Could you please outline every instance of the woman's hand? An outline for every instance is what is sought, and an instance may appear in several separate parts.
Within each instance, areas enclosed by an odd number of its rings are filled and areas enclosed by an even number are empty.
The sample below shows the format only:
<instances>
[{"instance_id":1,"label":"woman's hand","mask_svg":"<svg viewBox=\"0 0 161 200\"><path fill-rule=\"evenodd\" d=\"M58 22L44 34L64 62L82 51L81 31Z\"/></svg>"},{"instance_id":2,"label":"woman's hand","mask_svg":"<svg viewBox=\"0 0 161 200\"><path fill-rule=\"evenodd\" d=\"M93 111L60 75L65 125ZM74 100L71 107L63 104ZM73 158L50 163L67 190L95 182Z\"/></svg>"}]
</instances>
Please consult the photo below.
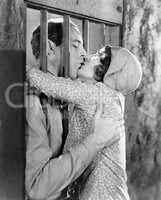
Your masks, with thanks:
<instances>
[{"instance_id":1,"label":"woman's hand","mask_svg":"<svg viewBox=\"0 0 161 200\"><path fill-rule=\"evenodd\" d=\"M98 147L101 147L102 145L102 149L105 146L110 145L120 139L120 134L119 136L120 131L118 131L121 124L119 124L119 122L111 118L107 118L103 117L103 105L99 105L97 109L97 111L94 118L95 122L94 134L93 134L95 138L98 142Z\"/></svg>"}]
</instances>

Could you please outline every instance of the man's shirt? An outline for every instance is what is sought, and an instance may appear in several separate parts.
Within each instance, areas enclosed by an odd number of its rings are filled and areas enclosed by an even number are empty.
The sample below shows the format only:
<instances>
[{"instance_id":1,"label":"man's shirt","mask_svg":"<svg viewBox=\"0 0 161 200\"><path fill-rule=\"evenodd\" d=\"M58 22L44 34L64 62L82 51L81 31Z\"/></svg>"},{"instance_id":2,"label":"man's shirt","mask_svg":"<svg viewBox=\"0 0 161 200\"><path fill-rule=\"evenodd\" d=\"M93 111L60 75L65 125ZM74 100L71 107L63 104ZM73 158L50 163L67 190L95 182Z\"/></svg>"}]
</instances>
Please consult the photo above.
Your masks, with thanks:
<instances>
[{"instance_id":1,"label":"man's shirt","mask_svg":"<svg viewBox=\"0 0 161 200\"><path fill-rule=\"evenodd\" d=\"M42 106L38 97L33 95L28 95L26 101L26 119L27 123L26 130L26 171L25 169L26 177L26 193L29 199L40 200L53 200L60 196L63 189L67 187L70 183L80 176L96 154L98 150L90 141L94 141L93 138L87 138L87 141L70 149L66 154L60 155L60 150L62 146L62 119L61 114L58 108L59 107L47 105L48 114L48 118L50 125L50 132L48 129L46 122L46 118L42 108Z\"/></svg>"}]
</instances>

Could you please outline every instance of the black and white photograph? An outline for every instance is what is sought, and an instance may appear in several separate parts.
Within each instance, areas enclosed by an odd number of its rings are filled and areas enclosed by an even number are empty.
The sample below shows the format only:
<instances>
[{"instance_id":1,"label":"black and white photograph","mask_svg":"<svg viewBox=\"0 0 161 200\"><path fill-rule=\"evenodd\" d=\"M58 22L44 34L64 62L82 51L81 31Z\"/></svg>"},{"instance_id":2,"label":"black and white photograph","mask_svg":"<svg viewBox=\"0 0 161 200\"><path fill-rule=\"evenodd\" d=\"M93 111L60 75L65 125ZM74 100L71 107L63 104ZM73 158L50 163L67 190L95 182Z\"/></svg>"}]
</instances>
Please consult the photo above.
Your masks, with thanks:
<instances>
[{"instance_id":1,"label":"black and white photograph","mask_svg":"<svg viewBox=\"0 0 161 200\"><path fill-rule=\"evenodd\" d=\"M0 200L161 200L161 0L0 0Z\"/></svg>"}]
</instances>

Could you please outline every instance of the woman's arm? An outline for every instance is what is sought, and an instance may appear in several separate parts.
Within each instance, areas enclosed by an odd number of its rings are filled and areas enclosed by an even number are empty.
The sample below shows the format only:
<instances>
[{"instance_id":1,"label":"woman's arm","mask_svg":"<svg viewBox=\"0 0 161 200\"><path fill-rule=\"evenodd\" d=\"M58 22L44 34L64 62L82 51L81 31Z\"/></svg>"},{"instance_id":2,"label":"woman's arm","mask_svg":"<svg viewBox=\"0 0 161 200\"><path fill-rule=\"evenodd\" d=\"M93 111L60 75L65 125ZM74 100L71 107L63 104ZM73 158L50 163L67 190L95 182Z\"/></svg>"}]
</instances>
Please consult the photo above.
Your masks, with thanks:
<instances>
[{"instance_id":1,"label":"woman's arm","mask_svg":"<svg viewBox=\"0 0 161 200\"><path fill-rule=\"evenodd\" d=\"M28 73L28 75L31 85L35 86L35 87L43 92L48 96L52 95L54 97L62 99L76 104L87 105L91 104L92 105L96 104L99 100L100 90L98 86L96 85L83 83L78 81L72 81L71 79L67 79L62 77L57 77L52 75L48 73L45 73L39 70L32 68Z\"/></svg>"}]
</instances>

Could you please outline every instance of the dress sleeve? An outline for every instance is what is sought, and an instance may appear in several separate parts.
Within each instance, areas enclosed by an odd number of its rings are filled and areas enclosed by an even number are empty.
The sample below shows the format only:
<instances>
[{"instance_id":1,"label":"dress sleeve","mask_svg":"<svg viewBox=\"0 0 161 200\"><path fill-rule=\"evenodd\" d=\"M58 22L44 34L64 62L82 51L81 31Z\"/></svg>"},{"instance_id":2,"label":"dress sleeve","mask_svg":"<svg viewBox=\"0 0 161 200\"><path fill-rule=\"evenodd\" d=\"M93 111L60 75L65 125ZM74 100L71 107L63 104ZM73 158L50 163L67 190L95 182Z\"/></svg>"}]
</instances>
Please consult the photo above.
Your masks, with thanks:
<instances>
[{"instance_id":1,"label":"dress sleeve","mask_svg":"<svg viewBox=\"0 0 161 200\"><path fill-rule=\"evenodd\" d=\"M33 69L28 72L28 77L31 85L32 85L38 89L43 92L48 96L52 95L51 96L62 99L75 104L84 105L93 105L97 103L99 101L100 91L99 87L95 84L89 84L83 83L79 81L74 81L68 78L68 79L61 77L57 77L52 75L48 73L45 73L41 71L36 69Z\"/></svg>"}]
</instances>

